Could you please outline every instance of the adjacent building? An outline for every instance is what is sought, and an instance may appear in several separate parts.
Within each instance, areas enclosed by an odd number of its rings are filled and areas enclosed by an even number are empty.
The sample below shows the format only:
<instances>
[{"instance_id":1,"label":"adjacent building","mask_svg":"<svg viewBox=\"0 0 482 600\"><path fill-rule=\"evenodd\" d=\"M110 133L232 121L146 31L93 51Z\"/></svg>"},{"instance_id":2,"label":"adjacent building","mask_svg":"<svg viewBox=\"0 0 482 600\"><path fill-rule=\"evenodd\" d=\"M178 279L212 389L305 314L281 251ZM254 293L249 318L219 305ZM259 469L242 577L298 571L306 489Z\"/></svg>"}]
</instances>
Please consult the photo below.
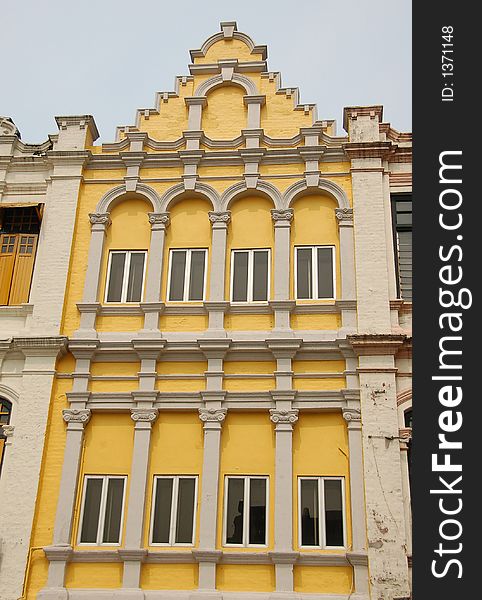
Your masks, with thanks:
<instances>
[{"instance_id":1,"label":"adjacent building","mask_svg":"<svg viewBox=\"0 0 482 600\"><path fill-rule=\"evenodd\" d=\"M411 422L411 137L383 122L381 106L348 107L344 112L344 135L337 135L334 121L318 119L315 104L301 104L297 89L281 87L280 73L268 70L266 47L256 44L232 22L223 22L220 31L191 53L190 74L177 77L175 91L158 93L155 108L138 110L135 125L118 128L116 142L94 145L98 134L91 116L58 117L59 134L38 148L22 144L13 124L5 120L10 146L5 159L5 218L22 203L30 205L21 215L39 214L36 230L2 230L1 315L14 323L2 345L6 352L0 418L6 443L0 480L1 600L176 599L396 600L409 597L410 533L409 451ZM30 265L34 265L30 298L25 290ZM31 263L15 266L29 253ZM34 225L22 215L22 227Z\"/></svg>"}]
</instances>

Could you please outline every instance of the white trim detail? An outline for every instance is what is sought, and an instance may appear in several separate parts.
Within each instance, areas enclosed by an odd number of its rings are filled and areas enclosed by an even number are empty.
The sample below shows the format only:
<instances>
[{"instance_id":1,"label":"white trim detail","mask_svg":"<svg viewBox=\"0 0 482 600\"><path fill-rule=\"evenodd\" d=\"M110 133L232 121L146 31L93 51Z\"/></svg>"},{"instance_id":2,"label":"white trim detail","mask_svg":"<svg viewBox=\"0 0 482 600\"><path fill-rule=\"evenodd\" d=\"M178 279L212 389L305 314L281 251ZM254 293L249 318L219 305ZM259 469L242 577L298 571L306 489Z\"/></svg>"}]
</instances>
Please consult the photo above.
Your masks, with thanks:
<instances>
[{"instance_id":1,"label":"white trim detail","mask_svg":"<svg viewBox=\"0 0 482 600\"><path fill-rule=\"evenodd\" d=\"M317 186L308 186L304 179L297 182L288 187L283 196L283 200L282 205L278 208L290 208L295 199L302 193L306 191L319 191L326 192L335 199L338 205L338 208L351 208L348 198L345 192L342 188L332 181L319 178Z\"/></svg>"},{"instance_id":2,"label":"white trim detail","mask_svg":"<svg viewBox=\"0 0 482 600\"><path fill-rule=\"evenodd\" d=\"M229 210L230 205L236 197L241 194L247 192L253 193L255 190L263 193L269 197L273 203L273 208L278 209L283 208L283 198L281 193L275 186L268 182L258 179L255 188L248 188L245 181L234 184L226 189L221 196L220 203L221 206L219 210L223 212Z\"/></svg>"},{"instance_id":3,"label":"white trim detail","mask_svg":"<svg viewBox=\"0 0 482 600\"><path fill-rule=\"evenodd\" d=\"M125 185L121 185L112 189L105 194L98 203L94 213L109 213L117 202L128 192ZM148 200L149 200L152 206L152 212L157 213L165 212L161 208L161 202L158 193L151 187L145 184L138 183L135 191L136 195L142 195Z\"/></svg>"},{"instance_id":4,"label":"white trim detail","mask_svg":"<svg viewBox=\"0 0 482 600\"><path fill-rule=\"evenodd\" d=\"M224 84L236 84L244 89L247 95L253 95L251 96L259 95L259 92L255 83L249 78L243 75L237 73L233 73L230 81L226 82L222 75L222 74L214 76L201 83L194 92L193 97L205 97L207 93Z\"/></svg>"}]
</instances>

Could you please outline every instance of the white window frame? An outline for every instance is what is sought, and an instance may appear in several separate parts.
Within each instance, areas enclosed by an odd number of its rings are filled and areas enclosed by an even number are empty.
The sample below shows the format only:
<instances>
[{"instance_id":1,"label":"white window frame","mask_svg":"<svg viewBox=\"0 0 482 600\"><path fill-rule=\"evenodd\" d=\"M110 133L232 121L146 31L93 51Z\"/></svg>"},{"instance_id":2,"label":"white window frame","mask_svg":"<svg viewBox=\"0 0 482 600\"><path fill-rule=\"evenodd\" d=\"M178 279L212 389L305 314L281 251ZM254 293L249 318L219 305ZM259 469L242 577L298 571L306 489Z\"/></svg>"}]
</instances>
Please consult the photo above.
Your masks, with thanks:
<instances>
[{"instance_id":1,"label":"white window frame","mask_svg":"<svg viewBox=\"0 0 482 600\"><path fill-rule=\"evenodd\" d=\"M154 546L165 546L163 547L176 546L189 547L194 546L196 535L196 521L198 497L198 475L155 475L152 491L151 511L149 537L149 545ZM195 484L193 516L192 540L190 544L185 542L179 543L175 542L177 520L179 481L182 479L195 479ZM165 543L157 542L153 542L153 529L156 506L156 502L157 482L161 479L173 479L173 487L171 497L171 514L169 530L169 542Z\"/></svg>"},{"instance_id":2,"label":"white window frame","mask_svg":"<svg viewBox=\"0 0 482 600\"><path fill-rule=\"evenodd\" d=\"M236 305L240 304L243 305L248 303L261 304L267 304L270 299L271 285L271 248L260 248L248 249L240 248L231 250L230 288L230 301ZM268 251L268 264L267 287L267 298L265 301L253 300L253 288L254 266L254 251ZM233 301L234 287L234 259L235 253L242 253L247 251L248 255L248 270L247 293L247 301Z\"/></svg>"},{"instance_id":3,"label":"white window frame","mask_svg":"<svg viewBox=\"0 0 482 600\"><path fill-rule=\"evenodd\" d=\"M222 545L226 547L237 547L264 548L268 547L269 533L269 476L261 475L251 475L247 476L231 475L225 475L224 490L224 503L223 532ZM265 544L249 544L249 506L250 484L250 479L264 479L266 482L266 501L265 508L266 512L265 527ZM239 479L244 480L243 515L243 543L239 544L229 543L227 541L228 523L227 525L228 491L228 483L230 479Z\"/></svg>"},{"instance_id":4,"label":"white window frame","mask_svg":"<svg viewBox=\"0 0 482 600\"><path fill-rule=\"evenodd\" d=\"M296 300L305 301L313 301L336 300L336 287L337 283L336 278L336 247L333 245L298 245L295 246L294 269L295 280L294 289ZM318 298L318 285L317 250L320 248L332 248L332 271L333 293L333 297ZM298 262L297 258L298 254L298 249L307 249L311 249L312 255L312 282L313 286L311 298L298 298L298 267L297 269Z\"/></svg>"},{"instance_id":5,"label":"white window frame","mask_svg":"<svg viewBox=\"0 0 482 600\"><path fill-rule=\"evenodd\" d=\"M169 248L168 274L167 289L166 302L175 303L181 302L186 303L198 303L206 300L207 263L208 249L206 248ZM189 282L191 270L191 257L192 251L204 251L204 268L203 289L202 300L188 300L189 292ZM172 257L174 252L186 252L186 260L184 276L183 300L170 300L172 264Z\"/></svg>"},{"instance_id":6,"label":"white window frame","mask_svg":"<svg viewBox=\"0 0 482 600\"><path fill-rule=\"evenodd\" d=\"M300 548L307 549L345 549L347 545L346 514L345 483L345 477L339 476L298 476L298 543ZM342 511L343 535L343 546L330 546L326 544L326 529L325 524L326 516L325 511L324 488L324 480L334 480L341 481ZM318 500L319 520L318 525L319 529L318 534L320 545L302 545L302 531L301 496L301 480L316 480L318 483Z\"/></svg>"},{"instance_id":7,"label":"white window frame","mask_svg":"<svg viewBox=\"0 0 482 600\"><path fill-rule=\"evenodd\" d=\"M144 254L144 262L142 280L141 297L140 302L142 302L144 294L145 278L147 262L147 251L143 250L111 250L109 253L108 265L104 298L104 302L110 304L139 304L135 301L131 302L126 300L130 268L131 256L133 253L138 254ZM123 279L122 284L121 297L121 301L108 301L108 295L110 279L112 258L113 254L126 254L126 261L124 265Z\"/></svg>"},{"instance_id":8,"label":"white window frame","mask_svg":"<svg viewBox=\"0 0 482 600\"><path fill-rule=\"evenodd\" d=\"M123 533L125 507L127 480L127 476L123 475L114 475L84 475L82 496L81 509L78 527L77 538L78 538L77 545L82 546L120 546L122 541ZM123 479L124 483L123 488L121 514L119 536L119 542L102 542L103 531L105 520L105 512L108 487L108 479ZM87 485L88 479L99 479L103 481L102 487L99 517L97 531L96 542L81 542L82 527L83 523Z\"/></svg>"}]
</instances>

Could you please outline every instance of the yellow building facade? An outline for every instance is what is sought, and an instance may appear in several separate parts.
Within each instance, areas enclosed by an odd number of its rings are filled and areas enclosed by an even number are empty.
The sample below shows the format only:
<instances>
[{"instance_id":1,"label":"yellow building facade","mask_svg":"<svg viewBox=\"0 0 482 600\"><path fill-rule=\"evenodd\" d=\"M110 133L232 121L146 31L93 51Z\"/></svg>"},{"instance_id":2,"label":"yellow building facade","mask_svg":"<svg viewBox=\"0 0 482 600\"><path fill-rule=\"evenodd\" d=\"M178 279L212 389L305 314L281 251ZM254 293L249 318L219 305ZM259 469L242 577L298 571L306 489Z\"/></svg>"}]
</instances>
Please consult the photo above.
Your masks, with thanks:
<instances>
[{"instance_id":1,"label":"yellow building facade","mask_svg":"<svg viewBox=\"0 0 482 600\"><path fill-rule=\"evenodd\" d=\"M191 54L190 74L176 78L176 92L158 93L156 109L138 110L135 126L119 128L117 142L94 145L96 135L92 117L76 117L60 125L83 143L74 152L84 155L60 335L67 339L67 351L57 359L22 598L30 600L143 599L391 599L408 595L408 529L406 464L400 452L397 396L407 387L408 367L397 380L397 362L409 358L409 305L397 289L389 193L407 190L409 137L382 123L381 106L345 109L347 136L336 136L334 121L319 121L313 104L300 104L297 89L282 88L279 73L268 71L266 47L256 45L232 23L221 23L221 30Z\"/></svg>"}]
</instances>

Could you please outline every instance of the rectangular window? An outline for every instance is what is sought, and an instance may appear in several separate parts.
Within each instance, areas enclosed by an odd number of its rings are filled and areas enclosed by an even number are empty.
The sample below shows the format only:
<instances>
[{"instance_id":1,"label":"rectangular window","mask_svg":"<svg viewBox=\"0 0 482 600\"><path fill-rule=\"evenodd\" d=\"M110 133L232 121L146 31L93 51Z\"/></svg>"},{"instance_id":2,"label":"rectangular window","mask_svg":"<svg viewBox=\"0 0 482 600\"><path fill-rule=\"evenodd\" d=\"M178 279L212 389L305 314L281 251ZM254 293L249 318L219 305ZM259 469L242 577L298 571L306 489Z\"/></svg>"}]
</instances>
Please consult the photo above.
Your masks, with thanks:
<instances>
[{"instance_id":1,"label":"rectangular window","mask_svg":"<svg viewBox=\"0 0 482 600\"><path fill-rule=\"evenodd\" d=\"M160 476L155 478L153 496L153 505L151 519L151 535L150 544L155 545L192 545L194 541L196 497L197 493L197 477L183 476L174 476L168 477Z\"/></svg>"},{"instance_id":2,"label":"rectangular window","mask_svg":"<svg viewBox=\"0 0 482 600\"><path fill-rule=\"evenodd\" d=\"M240 477L230 476L225 479L225 511L224 544L239 546L265 546L267 542L267 513L268 477L251 476Z\"/></svg>"},{"instance_id":3,"label":"rectangular window","mask_svg":"<svg viewBox=\"0 0 482 600\"><path fill-rule=\"evenodd\" d=\"M125 477L111 476L86 476L84 480L84 487L79 543L93 545L118 545L120 542L124 503Z\"/></svg>"},{"instance_id":4,"label":"rectangular window","mask_svg":"<svg viewBox=\"0 0 482 600\"><path fill-rule=\"evenodd\" d=\"M231 298L232 302L246 302L267 301L269 296L270 266L270 249L250 249L248 250L233 250L231 261Z\"/></svg>"},{"instance_id":5,"label":"rectangular window","mask_svg":"<svg viewBox=\"0 0 482 600\"><path fill-rule=\"evenodd\" d=\"M395 194L391 196L392 202L392 217L394 242L395 258L399 297L408 301L412 301L412 194Z\"/></svg>"},{"instance_id":6,"label":"rectangular window","mask_svg":"<svg viewBox=\"0 0 482 600\"><path fill-rule=\"evenodd\" d=\"M295 283L296 295L296 299L333 299L335 287L335 250L333 246L304 246L295 248L296 256Z\"/></svg>"},{"instance_id":7,"label":"rectangular window","mask_svg":"<svg viewBox=\"0 0 482 600\"><path fill-rule=\"evenodd\" d=\"M207 250L203 249L195 249L177 250L170 250L168 300L172 302L200 301L204 301Z\"/></svg>"},{"instance_id":8,"label":"rectangular window","mask_svg":"<svg viewBox=\"0 0 482 600\"><path fill-rule=\"evenodd\" d=\"M146 251L111 251L109 255L109 259L105 302L129 303L127 302L140 302L142 298L145 272L146 258Z\"/></svg>"},{"instance_id":9,"label":"rectangular window","mask_svg":"<svg viewBox=\"0 0 482 600\"><path fill-rule=\"evenodd\" d=\"M343 478L325 477L304 477L299 479L299 542L301 547L322 548L339 548L345 546L345 515L344 482Z\"/></svg>"}]
</instances>

